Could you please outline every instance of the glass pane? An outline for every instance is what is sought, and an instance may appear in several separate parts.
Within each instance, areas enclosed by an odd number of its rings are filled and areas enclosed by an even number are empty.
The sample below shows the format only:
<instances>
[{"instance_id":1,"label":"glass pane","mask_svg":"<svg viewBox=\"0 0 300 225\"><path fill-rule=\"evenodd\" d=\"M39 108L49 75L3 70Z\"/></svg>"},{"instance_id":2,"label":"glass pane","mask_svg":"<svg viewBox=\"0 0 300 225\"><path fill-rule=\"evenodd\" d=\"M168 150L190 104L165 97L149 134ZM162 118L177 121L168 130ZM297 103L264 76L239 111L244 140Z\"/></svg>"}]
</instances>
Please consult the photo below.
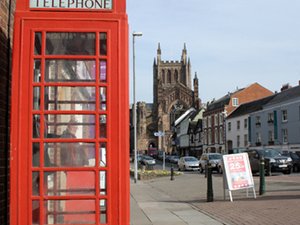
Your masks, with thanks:
<instances>
[{"instance_id":1,"label":"glass pane","mask_svg":"<svg viewBox=\"0 0 300 225\"><path fill-rule=\"evenodd\" d=\"M95 55L95 33L83 33L75 32L77 33L65 32L61 33L55 32L48 32L46 35L46 54L51 55Z\"/></svg>"},{"instance_id":2,"label":"glass pane","mask_svg":"<svg viewBox=\"0 0 300 225\"><path fill-rule=\"evenodd\" d=\"M36 31L35 36L34 47L35 45L34 54L37 55L41 55L41 49L42 37L41 39L42 35L41 32L37 32Z\"/></svg>"},{"instance_id":3,"label":"glass pane","mask_svg":"<svg viewBox=\"0 0 300 225\"><path fill-rule=\"evenodd\" d=\"M106 180L106 171L100 171L99 177L100 179L100 195L106 195L107 191Z\"/></svg>"},{"instance_id":4,"label":"glass pane","mask_svg":"<svg viewBox=\"0 0 300 225\"><path fill-rule=\"evenodd\" d=\"M100 87L100 110L105 110L107 109L106 98L106 94L107 96L106 91L106 87Z\"/></svg>"},{"instance_id":5,"label":"glass pane","mask_svg":"<svg viewBox=\"0 0 300 225\"><path fill-rule=\"evenodd\" d=\"M35 167L39 167L40 163L40 147L39 143L33 143L32 146L32 166Z\"/></svg>"},{"instance_id":6,"label":"glass pane","mask_svg":"<svg viewBox=\"0 0 300 225\"><path fill-rule=\"evenodd\" d=\"M35 110L39 110L40 108L40 87L34 87L33 90L33 109Z\"/></svg>"},{"instance_id":7,"label":"glass pane","mask_svg":"<svg viewBox=\"0 0 300 225\"><path fill-rule=\"evenodd\" d=\"M99 155L100 157L100 167L105 167L106 165L106 143L100 143Z\"/></svg>"},{"instance_id":8,"label":"glass pane","mask_svg":"<svg viewBox=\"0 0 300 225\"><path fill-rule=\"evenodd\" d=\"M33 115L33 138L39 138L40 136L40 115Z\"/></svg>"},{"instance_id":9,"label":"glass pane","mask_svg":"<svg viewBox=\"0 0 300 225\"><path fill-rule=\"evenodd\" d=\"M40 82L41 80L41 60L36 60L38 59L34 60L34 82Z\"/></svg>"},{"instance_id":10,"label":"glass pane","mask_svg":"<svg viewBox=\"0 0 300 225\"><path fill-rule=\"evenodd\" d=\"M32 195L34 196L38 196L39 194L39 181L40 179L39 172L32 172Z\"/></svg>"},{"instance_id":11,"label":"glass pane","mask_svg":"<svg viewBox=\"0 0 300 225\"><path fill-rule=\"evenodd\" d=\"M95 110L95 87L78 87L56 86L47 86L49 87L45 87L45 110Z\"/></svg>"},{"instance_id":12,"label":"glass pane","mask_svg":"<svg viewBox=\"0 0 300 225\"><path fill-rule=\"evenodd\" d=\"M45 200L44 204L45 224L96 224L95 215L95 200Z\"/></svg>"},{"instance_id":13,"label":"glass pane","mask_svg":"<svg viewBox=\"0 0 300 225\"><path fill-rule=\"evenodd\" d=\"M44 143L44 155L45 167L74 167L78 166L95 167L95 143L72 142L68 143Z\"/></svg>"},{"instance_id":14,"label":"glass pane","mask_svg":"<svg viewBox=\"0 0 300 225\"><path fill-rule=\"evenodd\" d=\"M55 172L45 172L44 175L45 179L47 177L46 181L48 181L43 184L45 185L44 190L44 195L54 196L77 195L95 195L95 173L88 171L57 171ZM84 177L84 183L83 179Z\"/></svg>"},{"instance_id":15,"label":"glass pane","mask_svg":"<svg viewBox=\"0 0 300 225\"><path fill-rule=\"evenodd\" d=\"M100 115L100 138L106 138L107 136L107 119L106 115Z\"/></svg>"},{"instance_id":16,"label":"glass pane","mask_svg":"<svg viewBox=\"0 0 300 225\"><path fill-rule=\"evenodd\" d=\"M45 81L48 82L68 82L72 81L74 82L79 81L83 81L87 82L91 81L95 81L95 61L91 60L46 60L45 73Z\"/></svg>"},{"instance_id":17,"label":"glass pane","mask_svg":"<svg viewBox=\"0 0 300 225\"><path fill-rule=\"evenodd\" d=\"M33 201L32 202L32 225L39 225L40 223L40 206L39 201L35 200Z\"/></svg>"},{"instance_id":18,"label":"glass pane","mask_svg":"<svg viewBox=\"0 0 300 225\"><path fill-rule=\"evenodd\" d=\"M107 34L105 33L100 33L100 55L107 55Z\"/></svg>"},{"instance_id":19,"label":"glass pane","mask_svg":"<svg viewBox=\"0 0 300 225\"><path fill-rule=\"evenodd\" d=\"M103 224L107 223L107 201L103 199L101 199L100 202L100 224Z\"/></svg>"},{"instance_id":20,"label":"glass pane","mask_svg":"<svg viewBox=\"0 0 300 225\"><path fill-rule=\"evenodd\" d=\"M102 82L106 82L107 78L107 64L106 60L100 60L100 81Z\"/></svg>"},{"instance_id":21,"label":"glass pane","mask_svg":"<svg viewBox=\"0 0 300 225\"><path fill-rule=\"evenodd\" d=\"M95 138L95 115L84 115L54 114L45 115L45 133L47 138L63 138L68 139L73 138L71 139L88 138Z\"/></svg>"}]
</instances>

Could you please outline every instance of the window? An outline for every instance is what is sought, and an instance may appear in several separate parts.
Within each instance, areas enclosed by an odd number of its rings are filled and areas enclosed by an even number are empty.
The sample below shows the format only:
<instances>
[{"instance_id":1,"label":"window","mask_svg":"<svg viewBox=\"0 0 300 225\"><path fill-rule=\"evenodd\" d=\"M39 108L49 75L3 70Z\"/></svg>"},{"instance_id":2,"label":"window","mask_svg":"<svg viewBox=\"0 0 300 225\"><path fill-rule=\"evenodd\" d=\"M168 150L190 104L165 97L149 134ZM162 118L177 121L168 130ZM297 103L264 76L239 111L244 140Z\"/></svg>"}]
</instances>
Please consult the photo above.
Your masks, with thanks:
<instances>
[{"instance_id":1,"label":"window","mask_svg":"<svg viewBox=\"0 0 300 225\"><path fill-rule=\"evenodd\" d=\"M220 142L219 140L220 144L223 144L224 136L224 130L222 129L221 128L219 133L220 135Z\"/></svg>"},{"instance_id":2,"label":"window","mask_svg":"<svg viewBox=\"0 0 300 225\"><path fill-rule=\"evenodd\" d=\"M237 121L237 130L241 129L240 128L240 121Z\"/></svg>"},{"instance_id":3,"label":"window","mask_svg":"<svg viewBox=\"0 0 300 225\"><path fill-rule=\"evenodd\" d=\"M268 123L273 123L274 121L274 114L272 113L268 113Z\"/></svg>"},{"instance_id":4,"label":"window","mask_svg":"<svg viewBox=\"0 0 300 225\"><path fill-rule=\"evenodd\" d=\"M273 145L274 143L274 132L271 130L269 130L268 135L268 139L269 145Z\"/></svg>"},{"instance_id":5,"label":"window","mask_svg":"<svg viewBox=\"0 0 300 225\"><path fill-rule=\"evenodd\" d=\"M240 147L240 137L241 136L237 135L237 147Z\"/></svg>"},{"instance_id":6,"label":"window","mask_svg":"<svg viewBox=\"0 0 300 225\"><path fill-rule=\"evenodd\" d=\"M248 146L248 135L246 134L244 134L244 145L245 147Z\"/></svg>"},{"instance_id":7,"label":"window","mask_svg":"<svg viewBox=\"0 0 300 225\"><path fill-rule=\"evenodd\" d=\"M219 143L218 139L219 135L218 130L219 129L215 128L215 133L214 131L215 137L215 141L213 142L218 143Z\"/></svg>"},{"instance_id":8,"label":"window","mask_svg":"<svg viewBox=\"0 0 300 225\"><path fill-rule=\"evenodd\" d=\"M215 123L214 121L216 127L218 124L218 114L215 114Z\"/></svg>"},{"instance_id":9,"label":"window","mask_svg":"<svg viewBox=\"0 0 300 225\"><path fill-rule=\"evenodd\" d=\"M238 98L232 98L232 106L238 106L239 104Z\"/></svg>"},{"instance_id":10,"label":"window","mask_svg":"<svg viewBox=\"0 0 300 225\"><path fill-rule=\"evenodd\" d=\"M282 129L282 136L283 140L282 138L283 143L288 143L288 130L286 129Z\"/></svg>"},{"instance_id":11,"label":"window","mask_svg":"<svg viewBox=\"0 0 300 225\"><path fill-rule=\"evenodd\" d=\"M260 116L256 116L256 126L260 126L261 124L260 120Z\"/></svg>"},{"instance_id":12,"label":"window","mask_svg":"<svg viewBox=\"0 0 300 225\"><path fill-rule=\"evenodd\" d=\"M246 119L248 118L244 119L244 128L247 129L248 125L248 119Z\"/></svg>"},{"instance_id":13,"label":"window","mask_svg":"<svg viewBox=\"0 0 300 225\"><path fill-rule=\"evenodd\" d=\"M288 117L287 110L282 110L282 122L286 122L288 119Z\"/></svg>"},{"instance_id":14,"label":"window","mask_svg":"<svg viewBox=\"0 0 300 225\"><path fill-rule=\"evenodd\" d=\"M259 146L261 145L261 135L258 131L256 134L256 145Z\"/></svg>"},{"instance_id":15,"label":"window","mask_svg":"<svg viewBox=\"0 0 300 225\"><path fill-rule=\"evenodd\" d=\"M231 122L228 122L228 131L231 131Z\"/></svg>"},{"instance_id":16,"label":"window","mask_svg":"<svg viewBox=\"0 0 300 225\"><path fill-rule=\"evenodd\" d=\"M171 70L168 70L167 73L167 82L170 83L172 82L171 74Z\"/></svg>"}]
</instances>

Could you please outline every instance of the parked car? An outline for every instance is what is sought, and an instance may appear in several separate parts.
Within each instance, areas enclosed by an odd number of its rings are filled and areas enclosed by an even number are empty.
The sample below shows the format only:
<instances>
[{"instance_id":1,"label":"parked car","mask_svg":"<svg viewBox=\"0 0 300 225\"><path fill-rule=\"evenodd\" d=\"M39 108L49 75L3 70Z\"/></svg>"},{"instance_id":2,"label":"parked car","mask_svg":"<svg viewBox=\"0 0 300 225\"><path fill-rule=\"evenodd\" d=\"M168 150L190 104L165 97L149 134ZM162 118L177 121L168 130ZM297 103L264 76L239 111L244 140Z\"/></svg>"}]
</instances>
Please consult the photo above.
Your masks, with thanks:
<instances>
[{"instance_id":1,"label":"parked car","mask_svg":"<svg viewBox=\"0 0 300 225\"><path fill-rule=\"evenodd\" d=\"M156 162L154 158L150 156L145 155L143 156L142 157L140 161L141 164L147 166L153 166L157 163Z\"/></svg>"},{"instance_id":2,"label":"parked car","mask_svg":"<svg viewBox=\"0 0 300 225\"><path fill-rule=\"evenodd\" d=\"M300 172L300 157L294 152L283 152L282 155L286 156L291 157L293 166L293 172Z\"/></svg>"},{"instance_id":3,"label":"parked car","mask_svg":"<svg viewBox=\"0 0 300 225\"><path fill-rule=\"evenodd\" d=\"M199 170L199 160L196 158L192 156L183 156L185 157L181 157L178 162L178 170Z\"/></svg>"},{"instance_id":4,"label":"parked car","mask_svg":"<svg viewBox=\"0 0 300 225\"><path fill-rule=\"evenodd\" d=\"M171 157L170 160L171 163L178 164L178 162L180 158L181 157L175 155Z\"/></svg>"},{"instance_id":5,"label":"parked car","mask_svg":"<svg viewBox=\"0 0 300 225\"><path fill-rule=\"evenodd\" d=\"M209 162L211 166L213 171L217 171L218 173L222 173L222 154L218 153L203 153L200 158L199 163L200 173L203 173L207 165L207 162Z\"/></svg>"},{"instance_id":6,"label":"parked car","mask_svg":"<svg viewBox=\"0 0 300 225\"><path fill-rule=\"evenodd\" d=\"M285 174L290 174L293 166L291 157L285 156L284 156L278 151L274 149L250 149L248 150L244 151L248 153L250 165L253 173L259 172L260 163L260 159L262 156L264 157L265 173L267 176L272 174L270 173L275 172L282 172Z\"/></svg>"}]
</instances>

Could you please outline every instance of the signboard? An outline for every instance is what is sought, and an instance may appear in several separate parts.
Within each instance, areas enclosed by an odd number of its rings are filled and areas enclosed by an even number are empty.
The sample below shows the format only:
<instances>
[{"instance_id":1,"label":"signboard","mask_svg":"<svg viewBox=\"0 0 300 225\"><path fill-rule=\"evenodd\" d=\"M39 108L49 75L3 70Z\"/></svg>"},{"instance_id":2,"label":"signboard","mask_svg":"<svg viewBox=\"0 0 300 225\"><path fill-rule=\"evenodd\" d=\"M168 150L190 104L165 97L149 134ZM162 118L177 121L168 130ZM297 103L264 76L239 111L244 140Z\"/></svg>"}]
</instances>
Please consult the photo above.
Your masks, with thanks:
<instances>
[{"instance_id":1,"label":"signboard","mask_svg":"<svg viewBox=\"0 0 300 225\"><path fill-rule=\"evenodd\" d=\"M111 10L112 8L112 1L114 0L30 0L30 8L37 9L84 9L88 10L92 9L105 10Z\"/></svg>"},{"instance_id":2,"label":"signboard","mask_svg":"<svg viewBox=\"0 0 300 225\"><path fill-rule=\"evenodd\" d=\"M229 191L230 197L231 202L232 198L231 191L235 190L252 188L254 193L255 198L255 194L254 183L250 165L248 155L247 153L238 153L240 154L235 154L223 155L223 160L226 178L227 183L227 187Z\"/></svg>"}]
</instances>

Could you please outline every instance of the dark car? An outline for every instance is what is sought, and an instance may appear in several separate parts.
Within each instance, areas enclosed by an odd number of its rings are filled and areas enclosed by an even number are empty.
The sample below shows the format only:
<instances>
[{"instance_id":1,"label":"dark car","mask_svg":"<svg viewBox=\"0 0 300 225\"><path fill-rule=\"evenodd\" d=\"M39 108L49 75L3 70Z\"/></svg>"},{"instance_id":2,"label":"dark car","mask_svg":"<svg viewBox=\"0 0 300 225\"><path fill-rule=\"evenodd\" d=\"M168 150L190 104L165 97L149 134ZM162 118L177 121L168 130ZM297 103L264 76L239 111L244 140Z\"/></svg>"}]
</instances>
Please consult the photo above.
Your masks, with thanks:
<instances>
[{"instance_id":1,"label":"dark car","mask_svg":"<svg viewBox=\"0 0 300 225\"><path fill-rule=\"evenodd\" d=\"M222 154L218 153L203 153L201 156L199 161L200 173L203 173L207 165L207 162L209 162L211 166L212 170L214 170L218 172L218 173L222 173Z\"/></svg>"},{"instance_id":2,"label":"dark car","mask_svg":"<svg viewBox=\"0 0 300 225\"><path fill-rule=\"evenodd\" d=\"M293 172L299 172L300 170L300 157L294 152L283 152L282 155L286 156L291 157L293 166Z\"/></svg>"},{"instance_id":3,"label":"dark car","mask_svg":"<svg viewBox=\"0 0 300 225\"><path fill-rule=\"evenodd\" d=\"M293 166L291 158L287 156L283 156L280 152L274 149L252 149L244 151L248 153L250 165L253 173L259 172L260 163L260 159L263 155L264 159L265 173L267 176L272 174L270 173L275 172L281 172L285 174L290 174Z\"/></svg>"}]
</instances>

